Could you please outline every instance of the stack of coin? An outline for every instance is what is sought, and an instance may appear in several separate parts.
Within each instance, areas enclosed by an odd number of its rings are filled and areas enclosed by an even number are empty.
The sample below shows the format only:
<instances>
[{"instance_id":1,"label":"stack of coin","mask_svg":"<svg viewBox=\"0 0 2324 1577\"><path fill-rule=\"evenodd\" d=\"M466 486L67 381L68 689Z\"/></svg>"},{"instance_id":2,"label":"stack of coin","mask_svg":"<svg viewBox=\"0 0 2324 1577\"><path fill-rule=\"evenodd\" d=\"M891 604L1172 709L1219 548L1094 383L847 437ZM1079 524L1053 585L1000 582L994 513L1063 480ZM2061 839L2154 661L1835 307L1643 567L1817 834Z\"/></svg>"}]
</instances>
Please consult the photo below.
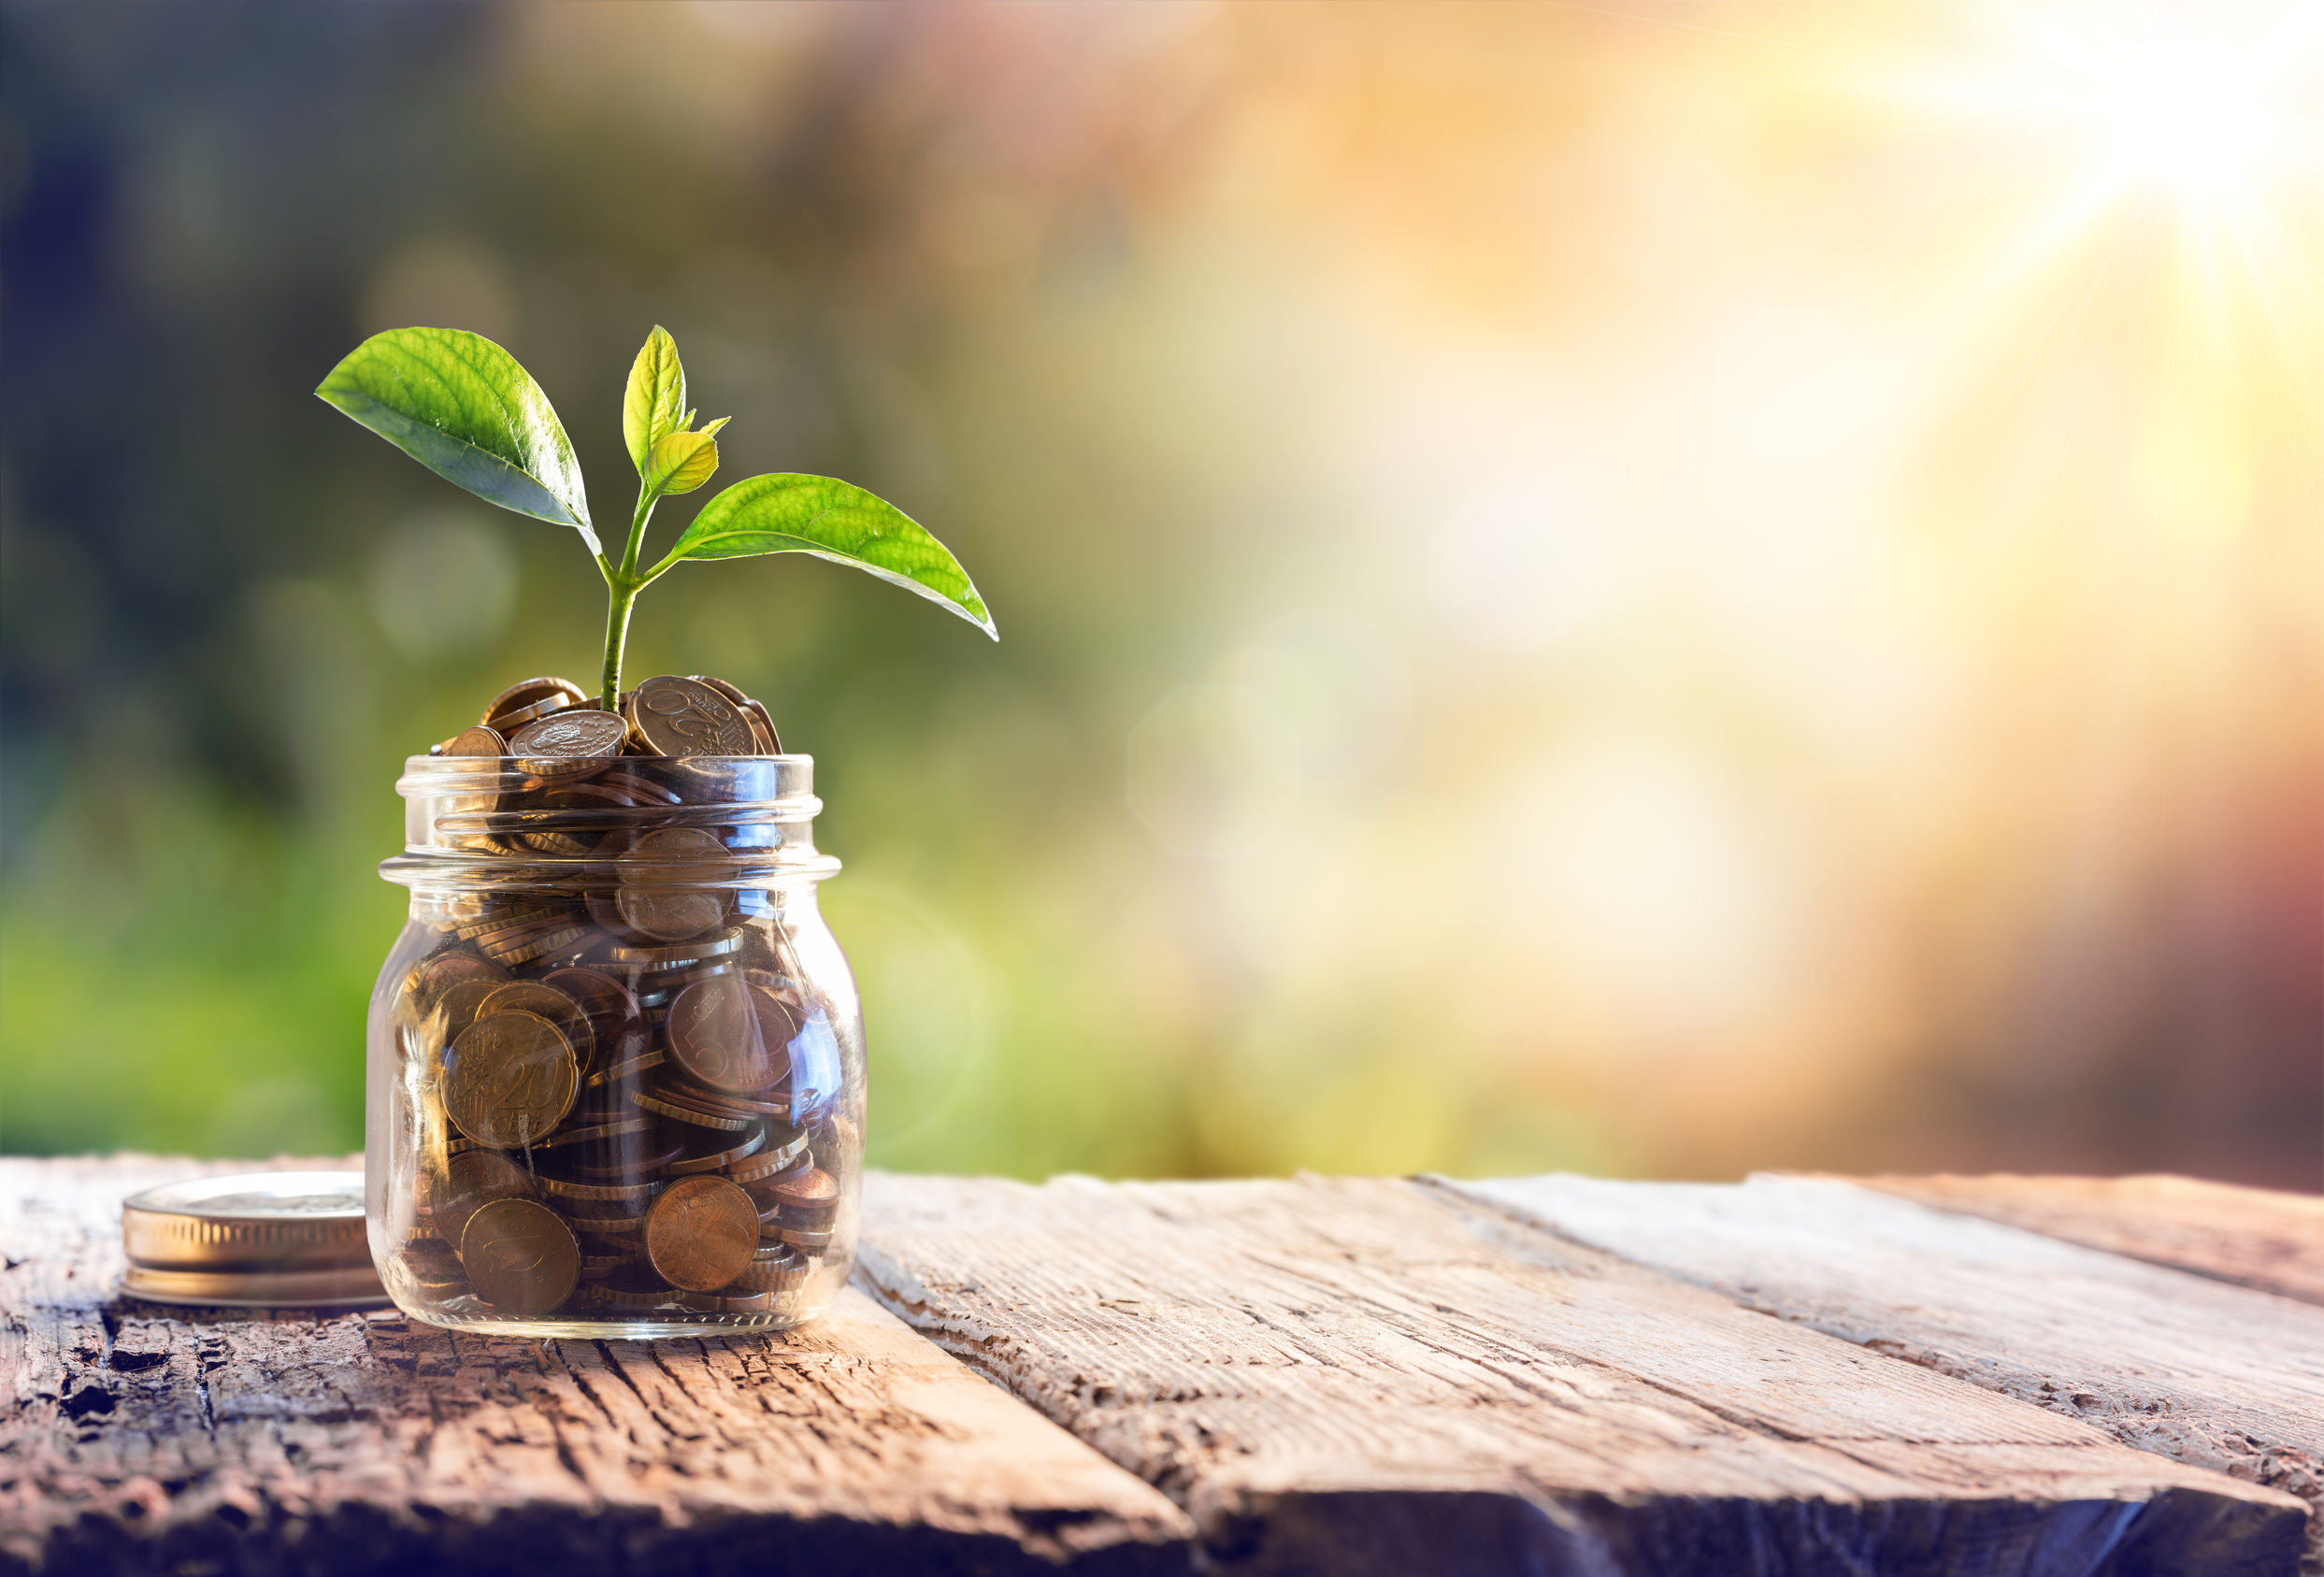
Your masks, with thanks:
<instances>
[{"instance_id":1,"label":"stack of coin","mask_svg":"<svg viewBox=\"0 0 2324 1577\"><path fill-rule=\"evenodd\" d=\"M472 886L437 925L434 944L407 969L394 1005L423 1142L413 1232L389 1267L400 1296L430 1308L524 1317L617 1318L647 1310L727 1315L782 1309L822 1260L845 1254L834 1241L839 1182L854 1164L835 1104L838 1068L832 1010L809 988L780 908L736 870L743 831L716 824L700 758L781 753L765 708L720 680L657 675L623 695L620 712L601 711L570 681L544 678L510 687L435 753L475 758L481 786L446 808L466 828L447 839L466 853L555 863Z\"/></svg>"}]
</instances>

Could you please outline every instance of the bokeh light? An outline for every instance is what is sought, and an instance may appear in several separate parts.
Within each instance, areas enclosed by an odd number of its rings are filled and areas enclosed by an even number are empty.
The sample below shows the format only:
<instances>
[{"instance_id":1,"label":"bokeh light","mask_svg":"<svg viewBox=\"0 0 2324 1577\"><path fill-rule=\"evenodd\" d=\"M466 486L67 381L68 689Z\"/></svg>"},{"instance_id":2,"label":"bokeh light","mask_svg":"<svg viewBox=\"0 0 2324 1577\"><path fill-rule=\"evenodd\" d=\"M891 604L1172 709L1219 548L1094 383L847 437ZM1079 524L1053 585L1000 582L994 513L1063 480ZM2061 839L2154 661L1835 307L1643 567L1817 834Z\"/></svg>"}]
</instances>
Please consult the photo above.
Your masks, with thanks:
<instances>
[{"instance_id":1,"label":"bokeh light","mask_svg":"<svg viewBox=\"0 0 2324 1577\"><path fill-rule=\"evenodd\" d=\"M863 981L878 1163L1032 1174L1554 1168L1714 1177L1752 1168L2176 1169L2313 1189L2324 1170L2324 9L2302 4L1377 6L603 4L585 7L0 8L0 1146L330 1150L358 1138L361 1008L402 896L372 874L398 832L397 765L517 676L594 670L600 591L567 533L472 506L307 396L361 334L407 321L476 327L510 346L564 411L602 516L623 500L619 379L652 323L677 335L704 414L730 414L724 480L775 468L839 473L894 498L959 552L996 611L999 645L861 576L795 557L677 571L640 603L632 671L718 672L767 699L789 745L817 756L831 918Z\"/></svg>"}]
</instances>

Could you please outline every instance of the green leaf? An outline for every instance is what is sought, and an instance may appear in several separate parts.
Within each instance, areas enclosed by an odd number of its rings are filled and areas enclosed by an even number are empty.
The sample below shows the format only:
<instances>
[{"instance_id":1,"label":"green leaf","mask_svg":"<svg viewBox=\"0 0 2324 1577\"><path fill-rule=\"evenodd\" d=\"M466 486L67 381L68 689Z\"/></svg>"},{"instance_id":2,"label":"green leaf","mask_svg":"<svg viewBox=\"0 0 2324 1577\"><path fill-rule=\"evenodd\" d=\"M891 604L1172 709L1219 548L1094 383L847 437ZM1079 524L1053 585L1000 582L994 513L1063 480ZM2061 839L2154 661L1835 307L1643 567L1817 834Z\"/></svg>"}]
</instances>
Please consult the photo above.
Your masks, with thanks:
<instances>
[{"instance_id":1,"label":"green leaf","mask_svg":"<svg viewBox=\"0 0 2324 1577\"><path fill-rule=\"evenodd\" d=\"M716 442L708 433L674 432L654 444L644 478L649 490L659 495L680 495L696 490L710 479L720 464Z\"/></svg>"},{"instance_id":2,"label":"green leaf","mask_svg":"<svg viewBox=\"0 0 2324 1577\"><path fill-rule=\"evenodd\" d=\"M735 482L708 502L681 534L655 573L682 559L712 559L800 551L857 567L950 607L997 640L997 629L965 570L940 542L903 512L870 493L834 478L777 472Z\"/></svg>"},{"instance_id":3,"label":"green leaf","mask_svg":"<svg viewBox=\"0 0 2324 1577\"><path fill-rule=\"evenodd\" d=\"M579 530L594 554L602 551L589 521L582 479L567 435L544 393L516 360L494 341L466 331L415 326L372 335L337 365L316 390L318 396L453 482L495 505Z\"/></svg>"},{"instance_id":4,"label":"green leaf","mask_svg":"<svg viewBox=\"0 0 2324 1577\"><path fill-rule=\"evenodd\" d=\"M653 445L690 423L691 414L687 409L685 376L673 337L658 324L652 331L634 362L624 397L623 416L624 436L633 463L642 478L647 475Z\"/></svg>"}]
</instances>

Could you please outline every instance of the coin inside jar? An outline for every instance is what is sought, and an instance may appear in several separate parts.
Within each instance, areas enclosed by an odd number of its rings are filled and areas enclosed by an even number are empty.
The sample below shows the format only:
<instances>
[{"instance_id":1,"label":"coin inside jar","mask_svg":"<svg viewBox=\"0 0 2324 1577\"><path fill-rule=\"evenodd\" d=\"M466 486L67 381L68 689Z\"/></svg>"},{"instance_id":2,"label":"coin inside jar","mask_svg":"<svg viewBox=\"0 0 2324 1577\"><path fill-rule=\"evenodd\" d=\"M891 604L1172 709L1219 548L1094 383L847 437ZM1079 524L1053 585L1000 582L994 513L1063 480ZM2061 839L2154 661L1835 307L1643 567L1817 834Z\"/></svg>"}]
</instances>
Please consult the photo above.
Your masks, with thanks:
<instances>
[{"instance_id":1,"label":"coin inside jar","mask_svg":"<svg viewBox=\"0 0 2324 1577\"><path fill-rule=\"evenodd\" d=\"M594 1054L595 1039L589 1014L574 997L546 980L512 982L495 988L481 1002L478 1015L511 1011L530 1012L556 1025L571 1049L578 1068L586 1072Z\"/></svg>"},{"instance_id":2,"label":"coin inside jar","mask_svg":"<svg viewBox=\"0 0 2324 1577\"><path fill-rule=\"evenodd\" d=\"M758 1243L759 1225L757 1209L740 1186L722 1177L699 1175L680 1178L662 1191L647 1212L644 1230L647 1256L654 1270L673 1285L695 1292L710 1292L728 1284L750 1264Z\"/></svg>"},{"instance_id":3,"label":"coin inside jar","mask_svg":"<svg viewBox=\"0 0 2324 1577\"><path fill-rule=\"evenodd\" d=\"M478 1208L495 1199L529 1197L534 1191L533 1182L523 1168L495 1149L472 1149L452 1156L440 1177L425 1189L438 1233L449 1244L458 1244L468 1219Z\"/></svg>"},{"instance_id":4,"label":"coin inside jar","mask_svg":"<svg viewBox=\"0 0 2324 1577\"><path fill-rule=\"evenodd\" d=\"M455 1039L446 1064L443 1097L447 1114L463 1134L495 1149L521 1146L548 1134L570 1111L579 1086L579 1070L567 1040L552 1022L525 1011L498 1011L479 1018Z\"/></svg>"},{"instance_id":5,"label":"coin inside jar","mask_svg":"<svg viewBox=\"0 0 2324 1577\"><path fill-rule=\"evenodd\" d=\"M671 1003L666 1028L667 1050L683 1073L715 1090L742 1095L772 1086L777 1076L750 987L739 976L724 974L688 985Z\"/></svg>"},{"instance_id":6,"label":"coin inside jar","mask_svg":"<svg viewBox=\"0 0 2324 1577\"><path fill-rule=\"evenodd\" d=\"M552 1211L530 1199L506 1198L481 1206L469 1219L461 1238L461 1258L475 1295L495 1307L515 1313L541 1313L552 1310L571 1296L579 1280L581 1250L572 1230Z\"/></svg>"},{"instance_id":7,"label":"coin inside jar","mask_svg":"<svg viewBox=\"0 0 2324 1577\"><path fill-rule=\"evenodd\" d=\"M658 675L639 682L624 710L641 744L653 753L668 757L701 754L748 756L756 753L757 741L741 710L707 684L675 675Z\"/></svg>"},{"instance_id":8,"label":"coin inside jar","mask_svg":"<svg viewBox=\"0 0 2324 1577\"><path fill-rule=\"evenodd\" d=\"M704 890L707 885L725 880L731 874L732 859L716 836L698 828L669 827L653 829L638 837L615 862L623 884L614 895L614 905L623 923L635 932L666 943L680 942L715 927L724 919L727 902L724 890Z\"/></svg>"}]
</instances>

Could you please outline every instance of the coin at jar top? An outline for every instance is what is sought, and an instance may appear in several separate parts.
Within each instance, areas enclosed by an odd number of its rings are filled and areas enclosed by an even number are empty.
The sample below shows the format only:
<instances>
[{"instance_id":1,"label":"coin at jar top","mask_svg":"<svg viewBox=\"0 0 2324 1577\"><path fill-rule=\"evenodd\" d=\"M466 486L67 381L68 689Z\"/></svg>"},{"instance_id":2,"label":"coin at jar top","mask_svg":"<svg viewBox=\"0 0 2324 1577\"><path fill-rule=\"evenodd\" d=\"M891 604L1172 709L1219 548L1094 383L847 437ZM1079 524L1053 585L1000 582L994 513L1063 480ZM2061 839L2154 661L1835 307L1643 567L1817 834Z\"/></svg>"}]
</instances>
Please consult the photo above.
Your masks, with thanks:
<instances>
[{"instance_id":1,"label":"coin at jar top","mask_svg":"<svg viewBox=\"0 0 2324 1577\"><path fill-rule=\"evenodd\" d=\"M497 730L481 724L466 728L442 745L442 753L448 756L475 757L499 757L509 753L506 740Z\"/></svg>"},{"instance_id":2,"label":"coin at jar top","mask_svg":"<svg viewBox=\"0 0 2324 1577\"><path fill-rule=\"evenodd\" d=\"M426 1188L438 1231L448 1244L458 1244L469 1216L483 1204L501 1198L531 1197L534 1183L522 1167L495 1149L473 1149L452 1155L439 1178L430 1180Z\"/></svg>"},{"instance_id":3,"label":"coin at jar top","mask_svg":"<svg viewBox=\"0 0 2324 1577\"><path fill-rule=\"evenodd\" d=\"M619 754L628 727L618 714L591 709L573 709L528 724L509 740L510 753L528 759L609 758Z\"/></svg>"},{"instance_id":4,"label":"coin at jar top","mask_svg":"<svg viewBox=\"0 0 2324 1577\"><path fill-rule=\"evenodd\" d=\"M489 704L479 721L506 732L548 712L581 704L587 699L587 694L570 681L555 677L542 677L524 681L505 690Z\"/></svg>"},{"instance_id":5,"label":"coin at jar top","mask_svg":"<svg viewBox=\"0 0 2324 1577\"><path fill-rule=\"evenodd\" d=\"M542 1313L553 1309L571 1296L579 1281L580 1248L571 1229L552 1211L529 1199L506 1198L483 1205L470 1217L462 1235L461 1257L475 1295L498 1309L518 1313Z\"/></svg>"},{"instance_id":6,"label":"coin at jar top","mask_svg":"<svg viewBox=\"0 0 2324 1577\"><path fill-rule=\"evenodd\" d=\"M672 1183L657 1197L646 1216L645 1238L648 1257L654 1269L672 1284L691 1291L709 1292L726 1285L750 1263L760 1235L757 1212L748 1195L736 1183L716 1176L689 1176Z\"/></svg>"},{"instance_id":7,"label":"coin at jar top","mask_svg":"<svg viewBox=\"0 0 2324 1577\"><path fill-rule=\"evenodd\" d=\"M581 1068L588 1068L595 1046L595 1036L588 1014L577 999L545 980L511 982L495 989L482 1004L481 1013L512 1011L530 1012L555 1025L564 1035Z\"/></svg>"},{"instance_id":8,"label":"coin at jar top","mask_svg":"<svg viewBox=\"0 0 2324 1577\"><path fill-rule=\"evenodd\" d=\"M710 686L675 675L659 675L639 682L624 709L644 750L662 756L710 755L753 755L757 740L739 708Z\"/></svg>"},{"instance_id":9,"label":"coin at jar top","mask_svg":"<svg viewBox=\"0 0 2324 1577\"><path fill-rule=\"evenodd\" d=\"M738 976L724 974L688 985L671 1003L667 1025L667 1048L678 1068L690 1077L718 1091L742 1095L770 1087L775 1081L775 1071L749 986Z\"/></svg>"},{"instance_id":10,"label":"coin at jar top","mask_svg":"<svg viewBox=\"0 0 2324 1577\"><path fill-rule=\"evenodd\" d=\"M636 932L668 944L694 938L718 925L726 915L727 893L703 885L723 881L732 873L732 858L715 836L699 828L657 828L640 835L615 862L623 883L614 895L615 907L623 923Z\"/></svg>"},{"instance_id":11,"label":"coin at jar top","mask_svg":"<svg viewBox=\"0 0 2324 1577\"><path fill-rule=\"evenodd\" d=\"M689 677L693 682L707 686L726 698L740 711L747 725L751 728L757 748L755 754L766 755L781 753L770 718L761 705L729 682L712 676L694 675Z\"/></svg>"},{"instance_id":12,"label":"coin at jar top","mask_svg":"<svg viewBox=\"0 0 2324 1577\"><path fill-rule=\"evenodd\" d=\"M519 1146L549 1134L570 1110L579 1088L579 1072L570 1046L555 1024L524 1011L496 1011L481 1017L455 1039L446 1068L443 1097L447 1113L464 1135L498 1149Z\"/></svg>"}]
</instances>

